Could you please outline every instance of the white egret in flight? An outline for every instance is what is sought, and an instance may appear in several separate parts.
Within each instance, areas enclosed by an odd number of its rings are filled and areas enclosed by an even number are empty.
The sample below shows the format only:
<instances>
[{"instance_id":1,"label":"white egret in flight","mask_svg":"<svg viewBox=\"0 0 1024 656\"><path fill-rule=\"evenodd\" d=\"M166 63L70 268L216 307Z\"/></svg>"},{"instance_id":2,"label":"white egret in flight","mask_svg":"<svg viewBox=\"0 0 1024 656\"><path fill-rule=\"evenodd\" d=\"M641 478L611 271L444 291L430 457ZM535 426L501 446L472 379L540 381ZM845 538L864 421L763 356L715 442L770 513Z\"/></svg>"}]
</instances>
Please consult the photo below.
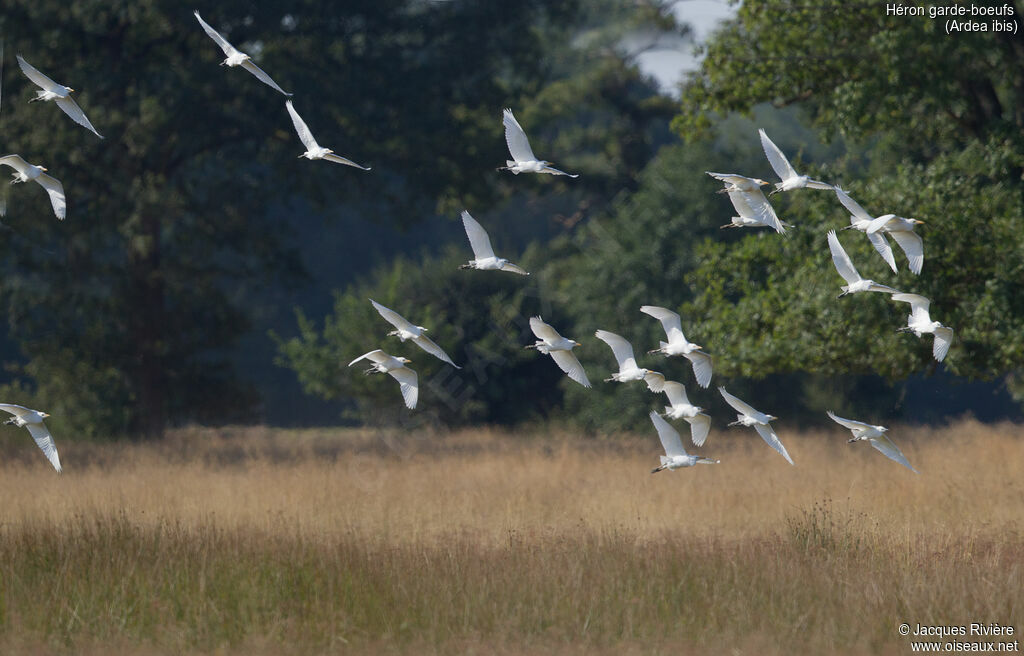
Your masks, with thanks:
<instances>
[{"instance_id":1,"label":"white egret in flight","mask_svg":"<svg viewBox=\"0 0 1024 656\"><path fill-rule=\"evenodd\" d=\"M30 101L54 101L73 121L89 130L99 137L104 138L95 129L82 110L69 95L75 90L57 83L24 60L20 55L16 55L17 60L24 74L35 84L40 87L35 98Z\"/></svg>"},{"instance_id":2,"label":"white egret in flight","mask_svg":"<svg viewBox=\"0 0 1024 656\"><path fill-rule=\"evenodd\" d=\"M827 238L836 270L848 284L841 287L843 291L839 296L860 292L875 292L898 293L900 292L892 288L861 277L839 241L836 232L833 230L828 232Z\"/></svg>"},{"instance_id":3,"label":"white egret in flight","mask_svg":"<svg viewBox=\"0 0 1024 656\"><path fill-rule=\"evenodd\" d=\"M506 140L512 160L507 160L505 167L501 167L497 170L508 170L517 175L524 172L549 173L555 175L562 175L577 179L578 174L570 174L549 166L549 162L542 160L538 160L534 154L524 131L515 118L511 110L506 108L503 113L503 123L505 127Z\"/></svg>"},{"instance_id":4,"label":"white egret in flight","mask_svg":"<svg viewBox=\"0 0 1024 656\"><path fill-rule=\"evenodd\" d=\"M759 191L760 186L769 185L769 182L758 178L752 178L736 174L726 174L706 171L706 174L724 183L725 187L719 190L718 193L727 193L733 191L744 191L746 192Z\"/></svg>"},{"instance_id":5,"label":"white egret in flight","mask_svg":"<svg viewBox=\"0 0 1024 656\"><path fill-rule=\"evenodd\" d=\"M710 431L711 423L710 417L703 413L703 408L691 404L689 400L684 386L680 382L666 380L659 374L650 374L660 376L662 390L669 399L670 405L665 407L664 417L671 419L685 419L691 426L691 439L694 445L698 447L703 445Z\"/></svg>"},{"instance_id":6,"label":"white egret in flight","mask_svg":"<svg viewBox=\"0 0 1024 656\"><path fill-rule=\"evenodd\" d=\"M931 332L934 336L933 349L933 356L937 361L942 362L948 352L953 339L954 333L953 329L931 319L929 313L930 300L920 295L909 293L899 293L891 295L894 301L910 303L911 307L911 313L908 318L908 325L898 330L902 332L912 332L918 337Z\"/></svg>"},{"instance_id":7,"label":"white egret in flight","mask_svg":"<svg viewBox=\"0 0 1024 656\"><path fill-rule=\"evenodd\" d=\"M530 318L529 324L532 332L537 338L536 344L525 346L528 350L533 348L544 354L550 355L560 369L572 380L587 388L591 386L584 369L572 350L576 346L580 346L579 342L563 337L550 325L544 322L540 316Z\"/></svg>"},{"instance_id":8,"label":"white egret in flight","mask_svg":"<svg viewBox=\"0 0 1024 656\"><path fill-rule=\"evenodd\" d=\"M729 197L738 215L731 218L731 222L720 227L724 228L747 227L769 227L781 234L786 232L787 224L781 221L767 199L761 191L755 188L751 191L735 190L727 190Z\"/></svg>"},{"instance_id":9,"label":"white egret in flight","mask_svg":"<svg viewBox=\"0 0 1024 656\"><path fill-rule=\"evenodd\" d=\"M372 363L370 368L364 371L365 374L378 373L387 373L399 382L405 405L410 409L416 409L418 394L418 377L415 371L404 365L411 362L408 358L391 356L382 350L378 349L359 356L349 363L349 367L362 360L366 359Z\"/></svg>"},{"instance_id":10,"label":"white egret in flight","mask_svg":"<svg viewBox=\"0 0 1024 656\"><path fill-rule=\"evenodd\" d=\"M780 454L793 466L793 461L771 426L770 422L778 418L758 411L748 404L727 392L724 387L718 387L719 391L728 404L738 412L737 421L731 422L729 426L739 425L754 427L765 442Z\"/></svg>"},{"instance_id":11,"label":"white egret in flight","mask_svg":"<svg viewBox=\"0 0 1024 656\"><path fill-rule=\"evenodd\" d=\"M678 432L656 412L651 411L649 416L657 431L666 455L660 457L661 465L650 472L653 474L667 469L672 470L687 467L691 467L697 464L717 464L721 461L700 456L688 455L683 447L681 438Z\"/></svg>"},{"instance_id":12,"label":"white egret in flight","mask_svg":"<svg viewBox=\"0 0 1024 656\"><path fill-rule=\"evenodd\" d=\"M0 409L15 416L8 419L4 424L13 424L19 427L25 427L29 432L47 459L58 473L62 470L57 450L51 434L43 422L44 418L49 417L48 413L36 411L19 405L9 404L0 404Z\"/></svg>"},{"instance_id":13,"label":"white egret in flight","mask_svg":"<svg viewBox=\"0 0 1024 656\"><path fill-rule=\"evenodd\" d=\"M226 57L221 63L230 67L241 66L261 81L286 96L292 96L293 94L286 92L277 85L272 78L255 64L248 55L239 51L235 48L215 30L201 18L199 12L195 10L194 14L206 33L213 39L222 50Z\"/></svg>"},{"instance_id":14,"label":"white egret in flight","mask_svg":"<svg viewBox=\"0 0 1024 656\"><path fill-rule=\"evenodd\" d=\"M924 258L922 238L913 230L918 225L923 225L923 221L916 219L906 218L888 214L874 219L867 228L866 233L870 236L882 231L888 234L896 241L907 257L910 271L916 275L920 273L923 267Z\"/></svg>"},{"instance_id":15,"label":"white egret in flight","mask_svg":"<svg viewBox=\"0 0 1024 656\"><path fill-rule=\"evenodd\" d=\"M872 245L890 267L895 274L897 272L897 268L891 247L883 234L877 230L873 232L867 232L876 219L839 187L834 188L838 199L851 214L849 226L845 226L843 229L855 229L865 233ZM883 215L881 218L895 216L893 215Z\"/></svg>"},{"instance_id":16,"label":"white egret in flight","mask_svg":"<svg viewBox=\"0 0 1024 656\"><path fill-rule=\"evenodd\" d=\"M0 165L6 165L16 170L11 184L21 183L33 180L45 189L49 196L55 216L61 220L66 218L66 200L63 187L59 180L45 173L47 169L41 166L29 164L20 155L12 154L0 157Z\"/></svg>"},{"instance_id":17,"label":"white egret in flight","mask_svg":"<svg viewBox=\"0 0 1024 656\"><path fill-rule=\"evenodd\" d=\"M474 253L474 259L465 264L460 265L460 269L501 270L516 273L520 275L529 275L529 273L517 265L503 258L496 257L490 242L488 234L484 229L465 209L461 214L465 230L469 239L471 247Z\"/></svg>"},{"instance_id":18,"label":"white egret in flight","mask_svg":"<svg viewBox=\"0 0 1024 656\"><path fill-rule=\"evenodd\" d=\"M906 467L915 473L920 473L912 467L898 447L884 434L888 429L882 426L869 424L839 417L830 411L827 411L828 416L834 421L852 431L854 437L847 442L851 443L868 440L874 448L892 460Z\"/></svg>"},{"instance_id":19,"label":"white egret in flight","mask_svg":"<svg viewBox=\"0 0 1024 656\"><path fill-rule=\"evenodd\" d=\"M291 100L287 100L286 106L300 140L307 150L298 157L313 160L321 159L358 168L365 171L372 170L368 167L362 166L344 157L335 154L333 150L320 146L317 142L306 124L294 108Z\"/></svg>"},{"instance_id":20,"label":"white egret in flight","mask_svg":"<svg viewBox=\"0 0 1024 656\"><path fill-rule=\"evenodd\" d=\"M403 342L410 339L423 350L437 358L457 368L462 368L455 364L443 349L425 335L427 328L413 324L396 312L378 303L372 299L369 299L373 306L384 319L393 325L397 329L388 333L388 336L397 336Z\"/></svg>"},{"instance_id":21,"label":"white egret in flight","mask_svg":"<svg viewBox=\"0 0 1024 656\"><path fill-rule=\"evenodd\" d=\"M820 181L811 179L805 175L799 175L782 152L768 137L763 129L759 129L759 133L764 152L772 168L782 181L775 184L776 189L772 193L804 188L833 190L833 185Z\"/></svg>"},{"instance_id":22,"label":"white egret in flight","mask_svg":"<svg viewBox=\"0 0 1024 656\"><path fill-rule=\"evenodd\" d=\"M644 381L650 390L657 393L662 391L662 385L665 379L661 373L638 367L636 363L632 346L626 339L617 334L602 330L596 330L595 336L606 343L611 349L619 367L619 371L611 375L605 382L614 381L619 382Z\"/></svg>"},{"instance_id":23,"label":"white egret in flight","mask_svg":"<svg viewBox=\"0 0 1024 656\"><path fill-rule=\"evenodd\" d=\"M693 372L699 385L705 389L709 386L712 375L712 357L706 353L700 345L688 341L681 329L681 319L677 313L662 307L645 305L641 307L640 311L653 317L660 321L667 336L668 342L659 341L659 348L648 352L652 354L658 353L668 356L682 355L691 361Z\"/></svg>"}]
</instances>

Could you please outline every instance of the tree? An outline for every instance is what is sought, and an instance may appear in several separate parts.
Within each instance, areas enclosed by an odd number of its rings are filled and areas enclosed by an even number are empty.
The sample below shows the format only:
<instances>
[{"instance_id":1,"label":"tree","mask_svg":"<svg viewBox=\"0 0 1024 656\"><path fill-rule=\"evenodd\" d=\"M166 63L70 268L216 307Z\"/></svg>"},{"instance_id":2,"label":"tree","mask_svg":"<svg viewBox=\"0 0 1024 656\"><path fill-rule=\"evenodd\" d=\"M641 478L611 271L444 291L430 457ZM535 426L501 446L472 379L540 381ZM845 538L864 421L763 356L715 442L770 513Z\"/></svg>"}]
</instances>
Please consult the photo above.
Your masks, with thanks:
<instances>
[{"instance_id":1,"label":"tree","mask_svg":"<svg viewBox=\"0 0 1024 656\"><path fill-rule=\"evenodd\" d=\"M575 4L528 1L511 6L463 2L349 2L344 6L311 0L291 4L288 13L270 1L220 3L203 17L259 62L295 99L296 106L322 142L375 167L373 175L294 159L301 149L283 106L285 99L241 70L217 67L223 55L196 23L189 9L176 2L11 0L0 17L0 29L12 47L43 71L79 89L78 100L105 138L102 142L50 106L28 105L25 79L9 75L2 121L8 149L47 166L64 183L68 198L68 220L55 221L38 189L18 189L11 195L7 222L13 231L3 240L1 297L8 310L8 333L21 349L7 391L55 415L54 426L90 433L159 435L169 422L230 420L247 412L253 397L226 364L225 355L247 324L248 312L235 299L263 282L302 275L287 229L269 218L299 195L320 209L340 203L385 215L396 224L420 217L453 198L486 200L498 193L491 179L466 174L495 164L491 153L473 146L498 133L501 102L543 74L535 55L551 31L574 17Z\"/></svg>"},{"instance_id":2,"label":"tree","mask_svg":"<svg viewBox=\"0 0 1024 656\"><path fill-rule=\"evenodd\" d=\"M967 33L945 36L942 20L887 16L884 3L851 5L839 1L813 4L771 0L743 5L736 19L709 43L701 70L684 89L682 110L673 125L684 138L698 139L719 117L767 102L780 106L797 105L816 128L864 145L864 156L841 159L826 177L842 184L868 210L924 218L925 266L921 276L889 276L859 235L843 235L843 242L864 275L933 299L932 316L957 329L957 341L943 366L958 375L992 380L1024 367L1024 297L1018 292L1024 276L1024 239L1019 228L1024 218L1024 44L1011 33ZM903 323L907 308L880 298L830 298L839 283L828 256L824 230L845 224L847 214L828 193L798 191L783 198L781 208L808 229L771 242L751 236L740 245L705 242L699 250L700 266L685 278L699 293L684 309L697 319L697 331L735 336L719 346L744 376L800 370L825 374L874 372L895 380L922 368L933 369L929 340L919 342L892 332Z\"/></svg>"}]
</instances>

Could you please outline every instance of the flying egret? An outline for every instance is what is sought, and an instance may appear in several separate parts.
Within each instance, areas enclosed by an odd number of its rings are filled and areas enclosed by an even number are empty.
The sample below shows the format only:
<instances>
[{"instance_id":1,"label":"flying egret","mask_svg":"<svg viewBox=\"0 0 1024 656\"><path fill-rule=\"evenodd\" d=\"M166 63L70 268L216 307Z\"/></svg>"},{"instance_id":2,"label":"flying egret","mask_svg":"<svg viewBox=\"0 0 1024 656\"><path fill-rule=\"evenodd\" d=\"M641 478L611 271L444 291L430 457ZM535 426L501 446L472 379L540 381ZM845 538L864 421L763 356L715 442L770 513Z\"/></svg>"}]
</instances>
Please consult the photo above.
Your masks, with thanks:
<instances>
[{"instance_id":1,"label":"flying egret","mask_svg":"<svg viewBox=\"0 0 1024 656\"><path fill-rule=\"evenodd\" d=\"M890 267L895 274L897 271L894 256L890 245L883 234L879 231L867 232L876 218L871 215L842 189L837 186L834 189L838 199L851 214L849 226L845 226L843 229L855 229L865 233L872 245ZM890 218L894 215L882 215Z\"/></svg>"},{"instance_id":2,"label":"flying egret","mask_svg":"<svg viewBox=\"0 0 1024 656\"><path fill-rule=\"evenodd\" d=\"M650 472L653 474L666 469L671 470L687 467L691 467L697 464L717 464L721 461L700 456L688 455L683 447L681 438L678 432L656 412L651 411L649 415L653 424L657 431L666 455L660 457L661 465Z\"/></svg>"},{"instance_id":3,"label":"flying egret","mask_svg":"<svg viewBox=\"0 0 1024 656\"><path fill-rule=\"evenodd\" d=\"M21 183L33 180L43 187L48 193L55 216L61 220L66 218L66 200L62 184L55 178L45 173L47 169L43 166L28 164L20 155L12 154L0 157L0 165L6 165L16 170L11 184Z\"/></svg>"},{"instance_id":4,"label":"flying egret","mask_svg":"<svg viewBox=\"0 0 1024 656\"><path fill-rule=\"evenodd\" d=\"M373 306L384 319L393 325L397 329L388 333L388 336L397 336L403 342L410 339L423 350L437 358L457 368L461 368L453 362L443 349L424 334L429 330L425 327L414 325L396 312L378 303L372 299L369 299Z\"/></svg>"},{"instance_id":5,"label":"flying egret","mask_svg":"<svg viewBox=\"0 0 1024 656\"><path fill-rule=\"evenodd\" d=\"M689 400L684 386L680 382L664 380L664 376L659 375L661 379L662 390L669 399L670 405L665 407L664 417L671 419L685 419L691 426L691 439L694 445L698 447L703 445L710 431L711 423L710 417L703 413L703 408L691 404Z\"/></svg>"},{"instance_id":6,"label":"flying egret","mask_svg":"<svg viewBox=\"0 0 1024 656\"><path fill-rule=\"evenodd\" d=\"M873 425L836 416L833 412L827 411L828 416L834 421L852 431L854 437L847 442L851 443L868 440L874 448L892 460L906 467L915 473L920 473L912 467L898 447L884 434L889 429L879 425Z\"/></svg>"},{"instance_id":7,"label":"flying egret","mask_svg":"<svg viewBox=\"0 0 1024 656\"><path fill-rule=\"evenodd\" d=\"M780 177L781 182L775 184L775 189L772 194L780 192L804 188L833 190L833 185L820 181L811 179L805 175L799 175L782 152L768 137L763 129L758 129L763 149L768 160L775 173Z\"/></svg>"},{"instance_id":8,"label":"flying egret","mask_svg":"<svg viewBox=\"0 0 1024 656\"><path fill-rule=\"evenodd\" d=\"M638 367L636 363L632 346L626 339L617 334L602 330L596 330L595 336L606 343L611 348L620 370L612 375L603 382L615 381L620 382L638 381L643 380L651 391L657 393L662 391L662 385L665 379L661 373Z\"/></svg>"},{"instance_id":9,"label":"flying egret","mask_svg":"<svg viewBox=\"0 0 1024 656\"><path fill-rule=\"evenodd\" d=\"M19 405L9 404L0 404L0 410L10 413L14 416L2 423L7 424L13 424L19 427L25 427L31 435L48 460L59 474L62 470L57 450L51 434L43 422L43 418L51 416L47 413L34 410Z\"/></svg>"},{"instance_id":10,"label":"flying egret","mask_svg":"<svg viewBox=\"0 0 1024 656\"><path fill-rule=\"evenodd\" d=\"M771 426L770 422L778 418L772 415L759 412L748 404L727 392L724 387L718 387L719 391L728 404L738 412L737 421L731 422L729 426L739 425L754 427L765 442L779 453L793 466L793 461Z\"/></svg>"},{"instance_id":11,"label":"flying egret","mask_svg":"<svg viewBox=\"0 0 1024 656\"><path fill-rule=\"evenodd\" d=\"M721 228L746 227L771 227L781 234L785 232L788 225L780 220L764 194L758 188L751 191L733 190L727 191L731 202L739 216L732 217L730 223L722 225Z\"/></svg>"},{"instance_id":12,"label":"flying egret","mask_svg":"<svg viewBox=\"0 0 1024 656\"><path fill-rule=\"evenodd\" d=\"M321 159L358 168L365 171L372 170L368 167L362 166L348 159L335 154L333 150L319 146L306 124L294 108L291 100L286 100L286 107L292 119L293 124L300 139L307 150L298 157L313 160Z\"/></svg>"},{"instance_id":13,"label":"flying egret","mask_svg":"<svg viewBox=\"0 0 1024 656\"><path fill-rule=\"evenodd\" d=\"M382 350L378 349L359 356L349 363L349 367L362 360L369 360L372 364L370 368L364 371L365 374L378 373L388 373L400 383L400 387L406 406L410 409L415 409L418 396L418 377L415 371L404 365L411 362L408 358L391 356Z\"/></svg>"},{"instance_id":14,"label":"flying egret","mask_svg":"<svg viewBox=\"0 0 1024 656\"><path fill-rule=\"evenodd\" d=\"M503 258L496 257L492 247L487 233L484 229L465 209L461 214L462 220L474 254L474 259L465 264L460 265L460 269L498 270L507 271L523 275L529 275L529 273L517 265Z\"/></svg>"},{"instance_id":15,"label":"flying egret","mask_svg":"<svg viewBox=\"0 0 1024 656\"><path fill-rule=\"evenodd\" d=\"M706 174L724 183L725 187L719 190L718 193L727 193L731 191L746 191L746 192L759 191L760 186L769 185L769 182L758 178L752 178L736 174L726 174L706 171Z\"/></svg>"},{"instance_id":16,"label":"flying egret","mask_svg":"<svg viewBox=\"0 0 1024 656\"><path fill-rule=\"evenodd\" d=\"M865 233L870 236L882 231L888 234L896 241L907 257L910 271L916 275L920 273L924 264L923 239L913 230L918 225L924 225L923 221L916 219L906 218L888 214L873 220L869 225Z\"/></svg>"},{"instance_id":17,"label":"flying egret","mask_svg":"<svg viewBox=\"0 0 1024 656\"><path fill-rule=\"evenodd\" d=\"M95 129L82 110L69 95L75 90L57 83L24 60L19 53L16 58L24 74L35 84L40 87L35 98L28 102L43 101L54 101L73 121L89 130L99 137L104 138Z\"/></svg>"},{"instance_id":18,"label":"flying egret","mask_svg":"<svg viewBox=\"0 0 1024 656\"><path fill-rule=\"evenodd\" d=\"M712 375L712 357L706 353L700 345L688 341L681 329L681 320L679 314L663 307L645 305L641 307L640 311L653 317L660 321L667 336L668 342L659 341L659 348L649 351L649 354L658 353L668 356L682 355L691 361L694 375L699 385L705 389L709 386Z\"/></svg>"},{"instance_id":19,"label":"flying egret","mask_svg":"<svg viewBox=\"0 0 1024 656\"><path fill-rule=\"evenodd\" d=\"M549 162L542 160L538 160L534 154L524 131L515 118L510 108L505 108L503 114L503 123L505 127L506 140L512 160L507 160L505 167L499 167L498 170L508 170L517 175L523 172L547 173L555 175L562 175L577 179L578 174L570 174L549 166Z\"/></svg>"},{"instance_id":20,"label":"flying egret","mask_svg":"<svg viewBox=\"0 0 1024 656\"><path fill-rule=\"evenodd\" d=\"M199 11L193 13L206 33L213 39L222 50L226 57L221 63L230 67L241 66L262 82L288 97L294 95L286 92L274 82L272 78L255 64L248 55L239 51L235 48L215 30L201 18Z\"/></svg>"},{"instance_id":21,"label":"flying egret","mask_svg":"<svg viewBox=\"0 0 1024 656\"><path fill-rule=\"evenodd\" d=\"M918 337L931 332L934 336L933 347L933 356L937 361L942 362L948 352L953 339L954 332L952 328L945 326L939 322L931 320L929 313L930 300L918 294L906 293L896 293L891 296L894 301L910 303L911 307L911 313L908 318L908 326L898 329L901 332L912 332Z\"/></svg>"},{"instance_id":22,"label":"flying egret","mask_svg":"<svg viewBox=\"0 0 1024 656\"><path fill-rule=\"evenodd\" d=\"M563 337L550 325L544 322L540 316L535 316L530 319L529 323L531 330L538 340L534 345L527 345L526 349L535 349L544 354L550 355L557 365L568 377L586 388L590 389L591 385L581 364L572 350L575 346L581 346L579 342Z\"/></svg>"},{"instance_id":23,"label":"flying egret","mask_svg":"<svg viewBox=\"0 0 1024 656\"><path fill-rule=\"evenodd\" d=\"M839 241L835 230L830 230L827 236L833 262L838 273L848 284L841 287L842 291L839 297L858 292L874 292L901 293L892 288L861 277Z\"/></svg>"}]
</instances>

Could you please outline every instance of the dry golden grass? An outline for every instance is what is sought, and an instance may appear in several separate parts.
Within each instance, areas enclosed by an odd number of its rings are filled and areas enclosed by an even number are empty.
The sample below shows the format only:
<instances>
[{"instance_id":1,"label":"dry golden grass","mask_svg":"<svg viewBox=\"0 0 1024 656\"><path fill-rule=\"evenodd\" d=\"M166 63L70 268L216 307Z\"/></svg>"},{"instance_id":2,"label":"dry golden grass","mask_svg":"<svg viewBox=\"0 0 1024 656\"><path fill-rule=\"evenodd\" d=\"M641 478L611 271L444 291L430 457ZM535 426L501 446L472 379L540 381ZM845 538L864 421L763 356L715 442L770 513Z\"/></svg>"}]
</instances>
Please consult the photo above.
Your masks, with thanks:
<instances>
[{"instance_id":1,"label":"dry golden grass","mask_svg":"<svg viewBox=\"0 0 1024 656\"><path fill-rule=\"evenodd\" d=\"M704 451L723 464L649 475L660 454L655 434L607 442L560 435L517 436L485 431L440 435L355 431L185 430L158 445L59 443L66 473L56 477L26 436L4 434L0 483L4 507L0 551L0 651L7 653L547 653L816 653L908 653L909 641L896 633L897 623L1015 622L1024 612L1024 429L964 422L939 430L896 428L890 433L922 475L915 475L863 444L846 445L848 433L780 434L798 466L792 468L749 430L715 431Z\"/></svg>"}]
</instances>

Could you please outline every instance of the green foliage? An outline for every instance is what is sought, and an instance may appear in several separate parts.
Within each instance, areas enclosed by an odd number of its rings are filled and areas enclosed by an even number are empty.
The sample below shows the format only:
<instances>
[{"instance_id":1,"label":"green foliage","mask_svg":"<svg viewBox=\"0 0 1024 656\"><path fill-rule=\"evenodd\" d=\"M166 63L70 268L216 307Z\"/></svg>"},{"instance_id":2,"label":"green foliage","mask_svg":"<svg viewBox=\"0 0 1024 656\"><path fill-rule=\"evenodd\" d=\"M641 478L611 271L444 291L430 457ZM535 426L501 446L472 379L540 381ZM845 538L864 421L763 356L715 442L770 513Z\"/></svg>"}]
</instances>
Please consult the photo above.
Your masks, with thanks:
<instances>
[{"instance_id":1,"label":"green foliage","mask_svg":"<svg viewBox=\"0 0 1024 656\"><path fill-rule=\"evenodd\" d=\"M7 150L44 165L64 183L68 199L68 220L55 222L43 192L31 183L11 190L6 221L11 230L0 244L0 298L8 317L8 331L22 355L6 354L13 378L4 391L8 399L44 408L84 434L160 434L167 422L228 421L241 417L253 406L253 393L238 381L225 356L249 325L250 311L238 301L267 284L300 281L301 269L284 210L299 195L320 211L342 204L400 226L460 200L482 204L505 194L492 176L469 175L500 163L501 140L500 109L510 99L537 90L548 78L545 52L568 47L563 35L575 19L576 4L529 1L509 5L489 3L351 2L344 5L310 0L291 4L285 14L278 3L228 1L203 10L204 17L295 95L295 104L321 142L374 167L373 175L294 158L302 150L279 95L242 70L216 66L223 56L186 7L174 2L13 0L5 4L0 23L9 53L18 52L53 78L79 89L77 100L106 139L98 140L48 103L26 104L31 84L8 65L2 121Z\"/></svg>"}]
</instances>

